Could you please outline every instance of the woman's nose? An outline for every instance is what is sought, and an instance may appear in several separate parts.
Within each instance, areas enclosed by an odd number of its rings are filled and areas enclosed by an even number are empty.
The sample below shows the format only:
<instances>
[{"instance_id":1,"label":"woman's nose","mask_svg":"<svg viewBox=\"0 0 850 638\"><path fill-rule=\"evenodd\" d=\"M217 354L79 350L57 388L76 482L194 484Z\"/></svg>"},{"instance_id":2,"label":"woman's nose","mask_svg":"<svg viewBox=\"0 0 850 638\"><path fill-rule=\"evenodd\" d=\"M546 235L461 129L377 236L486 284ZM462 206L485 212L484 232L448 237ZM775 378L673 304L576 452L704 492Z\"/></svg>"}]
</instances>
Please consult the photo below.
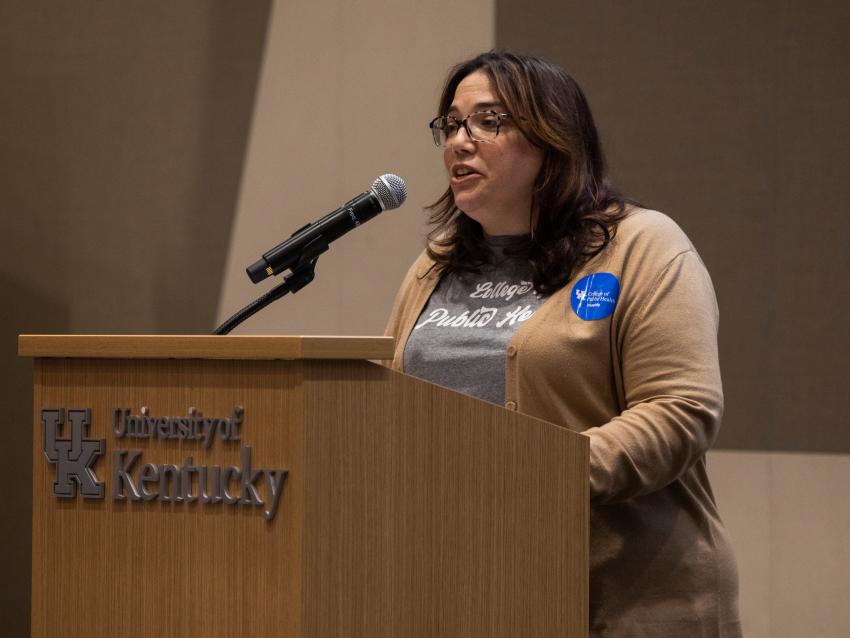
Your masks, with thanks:
<instances>
[{"instance_id":1,"label":"woman's nose","mask_svg":"<svg viewBox=\"0 0 850 638\"><path fill-rule=\"evenodd\" d=\"M468 153L475 149L475 142L471 136L466 126L460 126L457 131L447 142L447 146L455 153Z\"/></svg>"}]
</instances>

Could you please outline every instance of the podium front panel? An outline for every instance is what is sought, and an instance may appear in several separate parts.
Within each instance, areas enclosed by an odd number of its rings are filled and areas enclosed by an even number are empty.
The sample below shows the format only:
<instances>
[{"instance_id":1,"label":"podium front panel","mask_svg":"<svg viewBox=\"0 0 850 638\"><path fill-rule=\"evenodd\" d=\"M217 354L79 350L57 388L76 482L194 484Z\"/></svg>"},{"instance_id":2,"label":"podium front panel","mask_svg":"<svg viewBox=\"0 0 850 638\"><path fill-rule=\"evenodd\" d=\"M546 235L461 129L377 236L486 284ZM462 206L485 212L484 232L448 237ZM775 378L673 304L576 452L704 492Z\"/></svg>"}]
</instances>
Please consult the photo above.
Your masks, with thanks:
<instances>
[{"instance_id":1,"label":"podium front panel","mask_svg":"<svg viewBox=\"0 0 850 638\"><path fill-rule=\"evenodd\" d=\"M558 426L479 401L362 360L39 357L34 367L32 636L185 637L280 636L284 637L585 636L587 632L588 444L586 438Z\"/></svg>"}]
</instances>

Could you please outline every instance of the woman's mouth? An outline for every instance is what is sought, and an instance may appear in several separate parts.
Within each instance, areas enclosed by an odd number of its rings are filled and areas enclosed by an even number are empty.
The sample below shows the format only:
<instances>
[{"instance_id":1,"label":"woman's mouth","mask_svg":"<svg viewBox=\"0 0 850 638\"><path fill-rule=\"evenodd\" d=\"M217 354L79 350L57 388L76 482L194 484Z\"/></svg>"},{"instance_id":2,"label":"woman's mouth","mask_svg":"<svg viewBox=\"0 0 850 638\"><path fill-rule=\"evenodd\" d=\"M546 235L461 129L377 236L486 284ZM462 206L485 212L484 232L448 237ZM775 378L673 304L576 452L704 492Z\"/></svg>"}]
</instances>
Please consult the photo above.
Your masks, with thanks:
<instances>
[{"instance_id":1,"label":"woman's mouth","mask_svg":"<svg viewBox=\"0 0 850 638\"><path fill-rule=\"evenodd\" d=\"M450 183L453 185L461 185L474 179L482 177L480 173L469 167L465 166L452 167Z\"/></svg>"}]
</instances>

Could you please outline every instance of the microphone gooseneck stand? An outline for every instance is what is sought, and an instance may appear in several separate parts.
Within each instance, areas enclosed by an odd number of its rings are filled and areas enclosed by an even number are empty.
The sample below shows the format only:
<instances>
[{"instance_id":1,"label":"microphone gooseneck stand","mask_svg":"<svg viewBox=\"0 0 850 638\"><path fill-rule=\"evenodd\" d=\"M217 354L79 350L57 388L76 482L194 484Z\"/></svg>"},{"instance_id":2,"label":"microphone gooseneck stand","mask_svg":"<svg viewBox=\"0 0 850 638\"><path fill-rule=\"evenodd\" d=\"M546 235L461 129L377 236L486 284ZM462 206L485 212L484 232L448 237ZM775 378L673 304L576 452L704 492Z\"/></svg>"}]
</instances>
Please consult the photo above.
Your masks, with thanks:
<instances>
[{"instance_id":1,"label":"microphone gooseneck stand","mask_svg":"<svg viewBox=\"0 0 850 638\"><path fill-rule=\"evenodd\" d=\"M310 283L315 278L315 266L320 255L329 249L329 245L322 235L305 245L298 261L291 269L291 273L285 276L283 282L266 293L236 313L214 330L213 335L226 335L237 326L273 302L289 293L296 293Z\"/></svg>"}]
</instances>

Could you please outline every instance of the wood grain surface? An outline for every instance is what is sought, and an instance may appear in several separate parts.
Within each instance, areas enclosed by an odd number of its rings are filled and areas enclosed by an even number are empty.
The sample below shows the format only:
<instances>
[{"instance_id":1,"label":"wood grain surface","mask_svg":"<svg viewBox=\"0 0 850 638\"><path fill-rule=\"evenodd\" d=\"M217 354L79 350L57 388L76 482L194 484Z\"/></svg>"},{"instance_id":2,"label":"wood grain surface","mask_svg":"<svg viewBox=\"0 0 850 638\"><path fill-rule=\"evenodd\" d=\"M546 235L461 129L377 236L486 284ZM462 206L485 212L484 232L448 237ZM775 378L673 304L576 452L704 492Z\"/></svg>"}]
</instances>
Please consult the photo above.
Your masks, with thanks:
<instances>
[{"instance_id":1,"label":"wood grain surface","mask_svg":"<svg viewBox=\"0 0 850 638\"><path fill-rule=\"evenodd\" d=\"M587 636L588 590L587 578L588 439L563 428L497 407L407 376L357 362L315 362L305 369L306 469L304 607L306 636L504 637Z\"/></svg>"}]
</instances>

